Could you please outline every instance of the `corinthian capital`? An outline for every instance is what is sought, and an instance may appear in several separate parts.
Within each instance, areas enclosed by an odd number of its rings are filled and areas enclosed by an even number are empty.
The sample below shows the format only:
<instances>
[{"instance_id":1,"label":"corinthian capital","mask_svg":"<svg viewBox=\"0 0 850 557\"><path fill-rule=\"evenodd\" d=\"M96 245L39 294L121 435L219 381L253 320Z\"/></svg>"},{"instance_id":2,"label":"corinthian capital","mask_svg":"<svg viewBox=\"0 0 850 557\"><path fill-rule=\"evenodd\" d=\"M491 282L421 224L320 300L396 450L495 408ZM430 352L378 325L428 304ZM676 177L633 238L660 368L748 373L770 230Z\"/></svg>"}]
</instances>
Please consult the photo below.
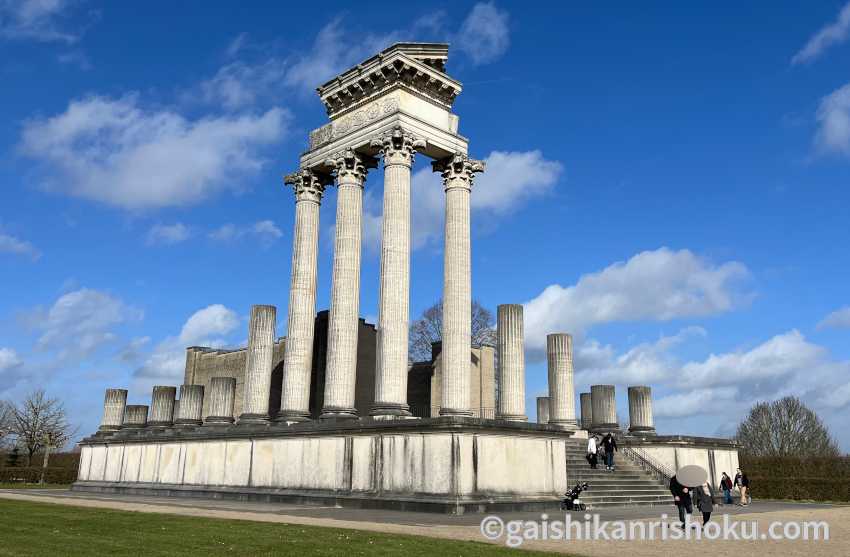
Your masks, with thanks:
<instances>
[{"instance_id":1,"label":"corinthian capital","mask_svg":"<svg viewBox=\"0 0 850 557\"><path fill-rule=\"evenodd\" d=\"M335 154L325 161L324 165L332 168L338 183L357 183L362 187L369 169L377 167L377 160L373 157L357 153L350 148Z\"/></svg>"},{"instance_id":2,"label":"corinthian capital","mask_svg":"<svg viewBox=\"0 0 850 557\"><path fill-rule=\"evenodd\" d=\"M330 178L326 176L320 175L308 169L302 169L294 173L284 176L284 183L293 186L296 202L305 201L312 201L320 204L325 187L330 183Z\"/></svg>"},{"instance_id":3,"label":"corinthian capital","mask_svg":"<svg viewBox=\"0 0 850 557\"><path fill-rule=\"evenodd\" d=\"M378 148L383 156L385 167L393 165L404 165L408 167L412 167L414 160L415 151L423 149L427 146L424 140L418 139L409 133L403 130L400 126L396 127L380 136L373 139L370 144L372 148Z\"/></svg>"},{"instance_id":4,"label":"corinthian capital","mask_svg":"<svg viewBox=\"0 0 850 557\"><path fill-rule=\"evenodd\" d=\"M483 172L485 169L485 163L479 160L471 159L465 154L458 152L458 153L432 163L432 167L435 172L440 172L442 176L445 190L456 188L462 188L471 190L475 173Z\"/></svg>"}]
</instances>

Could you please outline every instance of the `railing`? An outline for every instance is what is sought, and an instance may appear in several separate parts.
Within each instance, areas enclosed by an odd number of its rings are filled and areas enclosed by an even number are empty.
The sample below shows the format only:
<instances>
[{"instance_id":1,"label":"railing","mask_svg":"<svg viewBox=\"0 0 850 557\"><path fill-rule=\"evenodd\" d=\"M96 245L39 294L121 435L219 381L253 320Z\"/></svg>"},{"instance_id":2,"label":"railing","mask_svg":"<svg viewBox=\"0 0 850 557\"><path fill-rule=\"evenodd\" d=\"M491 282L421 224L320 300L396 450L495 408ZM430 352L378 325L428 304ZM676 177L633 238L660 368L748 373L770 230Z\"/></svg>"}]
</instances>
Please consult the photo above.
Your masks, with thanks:
<instances>
[{"instance_id":1,"label":"railing","mask_svg":"<svg viewBox=\"0 0 850 557\"><path fill-rule=\"evenodd\" d=\"M637 464L646 471L650 473L658 479L668 485L675 472L651 456L643 448L626 446L621 449L622 453L629 457Z\"/></svg>"},{"instance_id":2,"label":"railing","mask_svg":"<svg viewBox=\"0 0 850 557\"><path fill-rule=\"evenodd\" d=\"M410 404L410 411L413 416L422 418L435 417L439 417L440 407L420 404ZM480 408L476 407L471 409L473 417L484 419L496 419L496 408Z\"/></svg>"}]
</instances>

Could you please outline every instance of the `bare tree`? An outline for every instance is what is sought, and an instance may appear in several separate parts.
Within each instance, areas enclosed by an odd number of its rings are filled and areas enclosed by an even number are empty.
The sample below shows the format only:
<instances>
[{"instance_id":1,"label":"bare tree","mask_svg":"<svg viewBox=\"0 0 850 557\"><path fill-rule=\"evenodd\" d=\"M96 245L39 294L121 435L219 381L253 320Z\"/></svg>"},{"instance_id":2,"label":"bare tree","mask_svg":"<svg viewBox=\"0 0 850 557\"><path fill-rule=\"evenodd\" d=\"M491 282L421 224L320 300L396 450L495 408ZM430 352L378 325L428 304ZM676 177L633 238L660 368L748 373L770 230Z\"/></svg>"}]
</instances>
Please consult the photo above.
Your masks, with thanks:
<instances>
[{"instance_id":1,"label":"bare tree","mask_svg":"<svg viewBox=\"0 0 850 557\"><path fill-rule=\"evenodd\" d=\"M836 456L840 454L837 444L826 427L814 411L805 406L798 398L789 396L775 401L758 403L752 407L747 417L738 427L736 436L737 440L742 446L742 452L754 456L820 456Z\"/></svg>"},{"instance_id":2,"label":"bare tree","mask_svg":"<svg viewBox=\"0 0 850 557\"><path fill-rule=\"evenodd\" d=\"M13 435L12 425L13 421L13 408L11 404L5 401L0 400L0 449L6 447Z\"/></svg>"},{"instance_id":3,"label":"bare tree","mask_svg":"<svg viewBox=\"0 0 850 557\"><path fill-rule=\"evenodd\" d=\"M443 316L442 305L442 299L425 310L420 318L412 322L410 326L409 348L410 358L414 361L425 361L430 360L432 343L441 341ZM490 345L495 345L496 335L494 325L494 318L492 313L481 305L477 300L473 300L471 311L472 316L471 325L472 344L479 345L485 344Z\"/></svg>"},{"instance_id":4,"label":"bare tree","mask_svg":"<svg viewBox=\"0 0 850 557\"><path fill-rule=\"evenodd\" d=\"M77 431L67 421L64 405L59 399L47 397L45 391L40 389L30 393L20 405L12 405L12 434L16 436L18 444L27 451L27 465L31 467L33 455L48 446L55 449L62 449Z\"/></svg>"}]
</instances>

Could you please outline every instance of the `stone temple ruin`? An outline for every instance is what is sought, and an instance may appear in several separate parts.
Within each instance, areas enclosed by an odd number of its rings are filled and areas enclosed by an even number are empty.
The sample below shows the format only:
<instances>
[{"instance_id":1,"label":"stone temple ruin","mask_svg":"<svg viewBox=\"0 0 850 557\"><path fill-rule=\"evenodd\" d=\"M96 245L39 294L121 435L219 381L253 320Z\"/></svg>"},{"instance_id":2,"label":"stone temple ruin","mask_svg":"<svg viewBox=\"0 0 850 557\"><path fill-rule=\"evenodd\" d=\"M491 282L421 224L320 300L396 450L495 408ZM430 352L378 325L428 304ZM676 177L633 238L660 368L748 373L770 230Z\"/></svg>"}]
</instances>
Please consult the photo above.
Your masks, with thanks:
<instances>
[{"instance_id":1,"label":"stone temple ruin","mask_svg":"<svg viewBox=\"0 0 850 557\"><path fill-rule=\"evenodd\" d=\"M619 429L613 385L595 385L581 396L577 417L573 380L572 337L564 332L547 335L549 397L538 399L538 424L527 421L522 305L500 305L497 312L497 347L471 346L470 198L476 173L485 171L485 164L468 156L468 140L458 133L459 119L450 109L462 86L445 72L448 44L398 43L337 76L317 89L331 122L309 133L309 150L301 156L299 169L284 179L295 193L295 221L286 338L276 338L276 307L265 305L252 306L247 348L233 351L188 347L184 385L154 387L150 405L127 405L127 390L107 389L100 431L84 439L76 491L251 499L454 512L553 507L573 481L597 478L582 460L587 433ZM670 502L662 483L681 465L698 464L709 470L713 482L737 466L737 447L729 440L655 435L649 386L629 387L630 433L621 438L620 469L628 473L615 494L601 487L587 496L591 506ZM433 360L408 365L411 211L411 169L416 155L428 157L442 177L445 194L445 227L442 344L435 347ZM376 326L359 319L362 199L367 174L382 161L384 170L379 316ZM334 183L338 189L330 312L315 312L320 202L326 188Z\"/></svg>"}]
</instances>

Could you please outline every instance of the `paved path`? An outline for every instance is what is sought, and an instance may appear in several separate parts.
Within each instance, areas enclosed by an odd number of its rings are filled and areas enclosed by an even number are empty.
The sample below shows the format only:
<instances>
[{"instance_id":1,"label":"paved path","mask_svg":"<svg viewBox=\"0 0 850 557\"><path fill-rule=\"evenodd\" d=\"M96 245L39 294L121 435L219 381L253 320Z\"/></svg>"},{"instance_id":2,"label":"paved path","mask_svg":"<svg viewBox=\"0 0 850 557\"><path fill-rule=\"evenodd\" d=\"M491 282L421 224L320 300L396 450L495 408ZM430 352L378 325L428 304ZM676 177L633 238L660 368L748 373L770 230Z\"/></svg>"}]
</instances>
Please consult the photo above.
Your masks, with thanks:
<instances>
[{"instance_id":1,"label":"paved path","mask_svg":"<svg viewBox=\"0 0 850 557\"><path fill-rule=\"evenodd\" d=\"M0 498L132 511L322 526L476 541L486 541L481 534L480 524L485 515L452 516L439 514L380 510L361 510L300 505L116 495L104 495L52 490L0 490ZM718 508L712 519L722 521L723 512L738 521L758 521L762 532L774 521L825 521L829 523L830 541L684 541L531 541L523 543L523 548L575 553L581 555L608 557L636 557L665 556L675 552L707 551L713 557L749 555L758 552L759 556L808 557L850 555L850 506L773 502L756 502L748 508L734 507ZM657 521L663 512L673 517L675 509L671 506L648 508L613 508L600 511L600 520ZM540 513L525 513L500 514L504 521L540 521ZM549 520L560 520L564 517L550 513ZM584 513L578 513L572 519L581 519ZM494 543L504 543L503 538Z\"/></svg>"}]
</instances>

